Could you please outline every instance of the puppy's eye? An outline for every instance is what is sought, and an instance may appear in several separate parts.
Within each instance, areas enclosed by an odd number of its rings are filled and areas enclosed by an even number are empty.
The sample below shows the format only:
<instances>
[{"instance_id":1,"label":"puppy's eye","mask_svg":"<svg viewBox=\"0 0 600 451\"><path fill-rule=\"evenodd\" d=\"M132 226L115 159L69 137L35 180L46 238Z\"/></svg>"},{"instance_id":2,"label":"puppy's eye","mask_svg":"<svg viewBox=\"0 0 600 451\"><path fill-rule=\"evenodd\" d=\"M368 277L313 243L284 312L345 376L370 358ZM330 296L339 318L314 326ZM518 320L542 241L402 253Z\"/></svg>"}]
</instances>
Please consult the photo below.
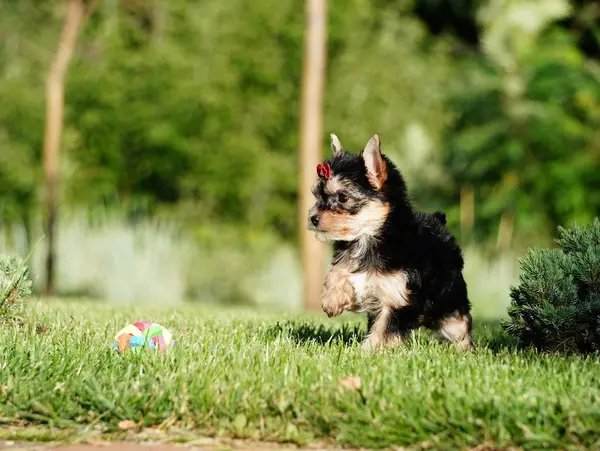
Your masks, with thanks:
<instances>
[{"instance_id":1,"label":"puppy's eye","mask_svg":"<svg viewBox=\"0 0 600 451\"><path fill-rule=\"evenodd\" d=\"M338 200L340 203L344 203L348 200L348 196L344 193L339 193L338 196Z\"/></svg>"}]
</instances>

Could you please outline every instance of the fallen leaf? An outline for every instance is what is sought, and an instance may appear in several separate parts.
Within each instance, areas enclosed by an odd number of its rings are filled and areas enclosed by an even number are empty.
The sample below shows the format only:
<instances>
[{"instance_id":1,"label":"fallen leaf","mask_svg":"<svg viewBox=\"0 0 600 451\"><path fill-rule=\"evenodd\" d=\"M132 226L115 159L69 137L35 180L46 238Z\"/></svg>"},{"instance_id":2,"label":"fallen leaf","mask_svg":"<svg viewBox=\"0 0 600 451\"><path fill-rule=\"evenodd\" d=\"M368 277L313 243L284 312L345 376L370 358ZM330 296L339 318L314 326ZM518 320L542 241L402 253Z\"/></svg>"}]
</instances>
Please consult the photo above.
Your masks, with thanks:
<instances>
[{"instance_id":1,"label":"fallen leaf","mask_svg":"<svg viewBox=\"0 0 600 451\"><path fill-rule=\"evenodd\" d=\"M361 381L360 377L356 376L348 376L342 379L341 379L339 383L340 385L343 389L347 389L355 391L359 390L361 386Z\"/></svg>"},{"instance_id":2,"label":"fallen leaf","mask_svg":"<svg viewBox=\"0 0 600 451\"><path fill-rule=\"evenodd\" d=\"M39 334L43 334L47 332L48 332L49 328L47 326L43 325L36 325L36 333Z\"/></svg>"},{"instance_id":3,"label":"fallen leaf","mask_svg":"<svg viewBox=\"0 0 600 451\"><path fill-rule=\"evenodd\" d=\"M128 430L133 429L137 427L136 423L130 420L123 420L118 423L118 427L122 430Z\"/></svg>"}]
</instances>

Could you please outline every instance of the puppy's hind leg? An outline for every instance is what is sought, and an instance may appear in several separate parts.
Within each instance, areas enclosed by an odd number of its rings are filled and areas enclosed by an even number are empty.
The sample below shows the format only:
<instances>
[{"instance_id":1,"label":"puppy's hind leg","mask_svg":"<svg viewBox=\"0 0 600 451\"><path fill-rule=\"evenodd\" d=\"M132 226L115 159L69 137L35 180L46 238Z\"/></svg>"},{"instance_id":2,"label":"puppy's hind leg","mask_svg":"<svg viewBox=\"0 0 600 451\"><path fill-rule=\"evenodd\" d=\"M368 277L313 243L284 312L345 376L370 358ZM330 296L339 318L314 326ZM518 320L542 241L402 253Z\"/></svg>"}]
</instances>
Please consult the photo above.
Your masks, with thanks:
<instances>
[{"instance_id":1,"label":"puppy's hind leg","mask_svg":"<svg viewBox=\"0 0 600 451\"><path fill-rule=\"evenodd\" d=\"M466 284L461 273L453 277L450 281L449 286L442 296L437 300L436 305L443 306L443 310L436 314L437 319L436 324L439 331L444 338L456 344L457 348L461 351L469 351L473 349L472 335L472 318L470 312L470 304L468 298Z\"/></svg>"},{"instance_id":2,"label":"puppy's hind leg","mask_svg":"<svg viewBox=\"0 0 600 451\"><path fill-rule=\"evenodd\" d=\"M442 336L448 340L456 344L457 348L461 351L469 351L474 349L471 335L472 327L472 319L470 313L462 313L456 312L440 319L439 326L439 330Z\"/></svg>"},{"instance_id":3,"label":"puppy's hind leg","mask_svg":"<svg viewBox=\"0 0 600 451\"><path fill-rule=\"evenodd\" d=\"M385 347L401 344L403 340L400 335L390 333L389 329L392 310L388 307L383 307L379 312L373 313L370 312L368 318L368 334L362 345L363 349L367 351L380 351Z\"/></svg>"},{"instance_id":4,"label":"puppy's hind leg","mask_svg":"<svg viewBox=\"0 0 600 451\"><path fill-rule=\"evenodd\" d=\"M367 337L363 344L363 349L368 350L378 351L384 348L393 348L404 344L407 337L412 330L418 326L418 315L416 309L408 307L396 309L385 306L376 314L369 313L368 326L369 329Z\"/></svg>"}]
</instances>

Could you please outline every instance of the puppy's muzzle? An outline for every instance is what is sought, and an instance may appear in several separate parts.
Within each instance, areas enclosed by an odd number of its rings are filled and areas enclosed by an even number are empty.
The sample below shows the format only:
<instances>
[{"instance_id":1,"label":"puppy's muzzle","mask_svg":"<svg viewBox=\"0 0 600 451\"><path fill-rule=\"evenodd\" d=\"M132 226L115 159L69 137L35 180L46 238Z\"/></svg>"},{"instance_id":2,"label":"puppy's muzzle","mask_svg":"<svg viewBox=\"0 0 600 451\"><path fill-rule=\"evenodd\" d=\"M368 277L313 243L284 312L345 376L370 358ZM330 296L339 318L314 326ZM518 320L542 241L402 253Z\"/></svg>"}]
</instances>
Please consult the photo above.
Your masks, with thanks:
<instances>
[{"instance_id":1,"label":"puppy's muzzle","mask_svg":"<svg viewBox=\"0 0 600 451\"><path fill-rule=\"evenodd\" d=\"M308 217L307 226L309 230L313 230L315 231L319 229L320 221L320 215L318 211L315 207L314 207L310 209L308 213Z\"/></svg>"}]
</instances>

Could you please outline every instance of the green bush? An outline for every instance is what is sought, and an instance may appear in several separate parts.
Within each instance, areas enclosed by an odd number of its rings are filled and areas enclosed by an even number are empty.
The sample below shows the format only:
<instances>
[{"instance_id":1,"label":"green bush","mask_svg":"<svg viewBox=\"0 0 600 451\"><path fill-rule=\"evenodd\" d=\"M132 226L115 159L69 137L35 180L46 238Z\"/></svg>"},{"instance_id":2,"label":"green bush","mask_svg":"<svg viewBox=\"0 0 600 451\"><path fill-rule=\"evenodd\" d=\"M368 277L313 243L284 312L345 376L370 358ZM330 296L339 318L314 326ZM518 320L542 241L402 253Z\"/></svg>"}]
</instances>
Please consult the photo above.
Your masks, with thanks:
<instances>
[{"instance_id":1,"label":"green bush","mask_svg":"<svg viewBox=\"0 0 600 451\"><path fill-rule=\"evenodd\" d=\"M519 285L511 288L511 303L508 310L509 318L503 325L506 331L520 340L522 344L532 345L541 350L593 352L600 349L600 220L596 217L591 225L584 227L575 225L570 229L558 228L557 249L530 249L526 257L520 262L521 272Z\"/></svg>"}]
</instances>

